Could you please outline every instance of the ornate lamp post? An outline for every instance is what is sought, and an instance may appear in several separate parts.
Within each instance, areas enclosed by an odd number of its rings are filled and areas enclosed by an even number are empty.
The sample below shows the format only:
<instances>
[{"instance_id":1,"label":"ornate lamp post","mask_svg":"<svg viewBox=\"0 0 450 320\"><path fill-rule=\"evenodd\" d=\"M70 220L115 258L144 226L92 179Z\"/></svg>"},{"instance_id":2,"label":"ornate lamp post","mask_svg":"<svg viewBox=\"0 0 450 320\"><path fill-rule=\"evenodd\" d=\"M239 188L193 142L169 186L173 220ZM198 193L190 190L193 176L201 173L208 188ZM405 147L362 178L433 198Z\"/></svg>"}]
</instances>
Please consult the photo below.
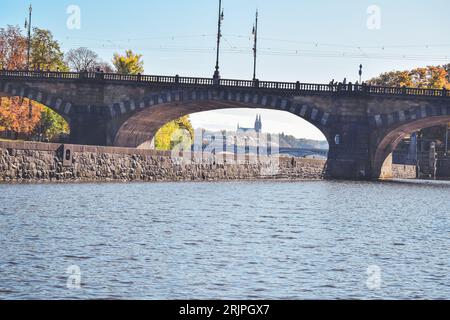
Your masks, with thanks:
<instances>
[{"instance_id":1,"label":"ornate lamp post","mask_svg":"<svg viewBox=\"0 0 450 320\"><path fill-rule=\"evenodd\" d=\"M25 28L28 29L27 48L27 70L31 69L30 68L30 59L31 41L31 33L32 15L32 6L30 3L29 10L29 16L28 20L25 21Z\"/></svg>"},{"instance_id":2,"label":"ornate lamp post","mask_svg":"<svg viewBox=\"0 0 450 320\"><path fill-rule=\"evenodd\" d=\"M253 28L254 44L253 51L254 55L254 59L253 76L253 81L256 81L256 73L257 55L257 47L258 29L258 11L256 11L256 17L255 24Z\"/></svg>"},{"instance_id":3,"label":"ornate lamp post","mask_svg":"<svg viewBox=\"0 0 450 320\"><path fill-rule=\"evenodd\" d=\"M359 71L359 83L362 84L362 70L363 66L364 65L360 64Z\"/></svg>"},{"instance_id":4,"label":"ornate lamp post","mask_svg":"<svg viewBox=\"0 0 450 320\"><path fill-rule=\"evenodd\" d=\"M222 1L223 0L219 0L219 10L218 23L217 42L217 51L216 62L215 71L213 77L214 80L218 81L220 78L219 65L220 45L220 41L222 36L221 32L221 28L222 22L224 18L224 12L221 5Z\"/></svg>"}]
</instances>

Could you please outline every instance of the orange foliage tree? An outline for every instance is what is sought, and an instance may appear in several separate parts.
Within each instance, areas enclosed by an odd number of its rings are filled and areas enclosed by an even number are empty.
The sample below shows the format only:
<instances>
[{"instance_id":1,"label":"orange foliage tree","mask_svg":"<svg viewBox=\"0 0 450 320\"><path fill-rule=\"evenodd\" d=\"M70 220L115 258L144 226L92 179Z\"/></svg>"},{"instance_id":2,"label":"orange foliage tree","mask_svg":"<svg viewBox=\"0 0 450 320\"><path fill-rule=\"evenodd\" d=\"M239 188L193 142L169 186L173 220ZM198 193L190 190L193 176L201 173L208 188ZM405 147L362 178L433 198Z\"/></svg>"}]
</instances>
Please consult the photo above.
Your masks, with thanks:
<instances>
[{"instance_id":1,"label":"orange foliage tree","mask_svg":"<svg viewBox=\"0 0 450 320\"><path fill-rule=\"evenodd\" d=\"M41 114L44 108L37 103L33 103L29 100L16 97L10 98L1 98L0 111L0 131L7 131L16 135L15 139L19 137L27 138L31 137L36 126L39 122L41 118Z\"/></svg>"},{"instance_id":2,"label":"orange foliage tree","mask_svg":"<svg viewBox=\"0 0 450 320\"><path fill-rule=\"evenodd\" d=\"M0 28L0 68L9 70L24 69L26 65L26 51L27 43L25 37L21 33L20 27L9 26L6 28Z\"/></svg>"},{"instance_id":3,"label":"orange foliage tree","mask_svg":"<svg viewBox=\"0 0 450 320\"><path fill-rule=\"evenodd\" d=\"M409 71L395 71L384 73L379 76L368 81L369 84L374 85L398 87L396 86L404 87L402 86L421 88L444 89L442 88L450 89L449 74L448 72L449 68L448 66L429 66L414 69Z\"/></svg>"},{"instance_id":4,"label":"orange foliage tree","mask_svg":"<svg viewBox=\"0 0 450 320\"><path fill-rule=\"evenodd\" d=\"M0 99L0 132L8 132L8 138L30 139L36 136L40 139L57 139L60 134L67 134L69 130L67 122L61 117L44 105L25 99L17 97L4 97ZM0 28L0 69L16 70L25 69L27 60L27 40L22 34L20 28L16 26L9 26L6 28ZM48 31L35 28L32 40L31 63L31 67L42 68L54 70L58 69L63 70L67 68L62 60L63 55L59 47L59 43L53 39L52 34Z\"/></svg>"},{"instance_id":5,"label":"orange foliage tree","mask_svg":"<svg viewBox=\"0 0 450 320\"><path fill-rule=\"evenodd\" d=\"M30 101L26 102L22 99L16 97L14 98L1 98L0 105L0 131L8 131L17 135L29 135L40 118L40 108L34 108L30 105ZM19 27L9 26L0 30L0 68L9 70L24 69L26 65L26 40Z\"/></svg>"}]
</instances>

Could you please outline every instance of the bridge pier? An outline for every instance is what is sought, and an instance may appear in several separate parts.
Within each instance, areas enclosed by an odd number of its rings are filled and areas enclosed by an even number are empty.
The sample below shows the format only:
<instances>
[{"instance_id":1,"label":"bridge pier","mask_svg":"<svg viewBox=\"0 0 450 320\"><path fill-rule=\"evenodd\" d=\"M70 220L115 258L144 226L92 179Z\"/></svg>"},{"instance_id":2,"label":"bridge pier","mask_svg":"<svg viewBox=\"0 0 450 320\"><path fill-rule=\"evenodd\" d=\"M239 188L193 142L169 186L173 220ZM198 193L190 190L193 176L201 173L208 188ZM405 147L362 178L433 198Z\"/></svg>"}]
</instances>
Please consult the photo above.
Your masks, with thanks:
<instances>
[{"instance_id":1,"label":"bridge pier","mask_svg":"<svg viewBox=\"0 0 450 320\"><path fill-rule=\"evenodd\" d=\"M112 145L108 133L109 123L105 120L83 116L73 117L70 122L70 126L71 130L70 135L70 143L75 144L88 145L107 146Z\"/></svg>"},{"instance_id":2,"label":"bridge pier","mask_svg":"<svg viewBox=\"0 0 450 320\"><path fill-rule=\"evenodd\" d=\"M333 125L328 134L328 139L330 147L326 168L325 176L330 179L355 180L370 180L374 178L378 178L377 174L373 172L372 163L372 143L370 137L370 128L366 120L362 119L346 119L345 121L339 120Z\"/></svg>"}]
</instances>

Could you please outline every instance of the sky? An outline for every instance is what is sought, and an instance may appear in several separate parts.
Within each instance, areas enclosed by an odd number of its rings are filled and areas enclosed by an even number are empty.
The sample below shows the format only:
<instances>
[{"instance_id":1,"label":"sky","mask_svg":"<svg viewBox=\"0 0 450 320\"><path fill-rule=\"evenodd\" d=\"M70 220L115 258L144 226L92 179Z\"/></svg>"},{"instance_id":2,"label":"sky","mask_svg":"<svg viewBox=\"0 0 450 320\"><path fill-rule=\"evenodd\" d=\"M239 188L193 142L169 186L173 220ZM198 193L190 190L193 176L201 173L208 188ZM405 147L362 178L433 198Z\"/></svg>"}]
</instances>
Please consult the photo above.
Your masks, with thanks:
<instances>
[{"instance_id":1,"label":"sky","mask_svg":"<svg viewBox=\"0 0 450 320\"><path fill-rule=\"evenodd\" d=\"M241 79L251 79L253 70L252 43L252 31L256 9L259 10L259 27L257 75L260 80L323 83L327 83L332 79L340 81L345 78L353 82L358 80L359 65L363 64L363 79L369 79L386 71L411 69L420 66L450 63L450 41L447 36L450 25L450 2L446 0L345 0L223 0L225 18L223 22L220 67L222 78ZM114 53L130 49L143 55L146 74L152 74L211 77L214 71L218 6L218 0L129 0L125 1L105 0L57 0L0 0L0 28L9 24L23 26L29 4L33 3L33 25L51 30L65 51L73 48L87 47L95 51L106 61L110 61ZM257 113L262 114L264 131L276 133L283 132L304 138L325 139L319 130L294 115L266 110L222 110L213 112L191 115L194 126L209 129L235 129L238 121L243 126L252 126ZM80 16L75 15L72 6L79 8Z\"/></svg>"}]
</instances>

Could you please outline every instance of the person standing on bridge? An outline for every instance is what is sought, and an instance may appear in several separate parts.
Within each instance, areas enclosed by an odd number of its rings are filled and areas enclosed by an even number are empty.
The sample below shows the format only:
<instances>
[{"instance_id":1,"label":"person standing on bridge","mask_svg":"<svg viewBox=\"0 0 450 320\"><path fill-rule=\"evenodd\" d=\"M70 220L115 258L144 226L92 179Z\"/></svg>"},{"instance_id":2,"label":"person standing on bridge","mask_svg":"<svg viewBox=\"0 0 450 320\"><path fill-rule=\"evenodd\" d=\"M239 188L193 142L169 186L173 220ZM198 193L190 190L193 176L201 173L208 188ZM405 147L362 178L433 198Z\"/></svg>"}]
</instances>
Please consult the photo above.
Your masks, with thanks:
<instances>
[{"instance_id":1,"label":"person standing on bridge","mask_svg":"<svg viewBox=\"0 0 450 320\"><path fill-rule=\"evenodd\" d=\"M335 86L335 81L336 80L332 79L329 84L329 91L332 92L336 90L334 90Z\"/></svg>"}]
</instances>

